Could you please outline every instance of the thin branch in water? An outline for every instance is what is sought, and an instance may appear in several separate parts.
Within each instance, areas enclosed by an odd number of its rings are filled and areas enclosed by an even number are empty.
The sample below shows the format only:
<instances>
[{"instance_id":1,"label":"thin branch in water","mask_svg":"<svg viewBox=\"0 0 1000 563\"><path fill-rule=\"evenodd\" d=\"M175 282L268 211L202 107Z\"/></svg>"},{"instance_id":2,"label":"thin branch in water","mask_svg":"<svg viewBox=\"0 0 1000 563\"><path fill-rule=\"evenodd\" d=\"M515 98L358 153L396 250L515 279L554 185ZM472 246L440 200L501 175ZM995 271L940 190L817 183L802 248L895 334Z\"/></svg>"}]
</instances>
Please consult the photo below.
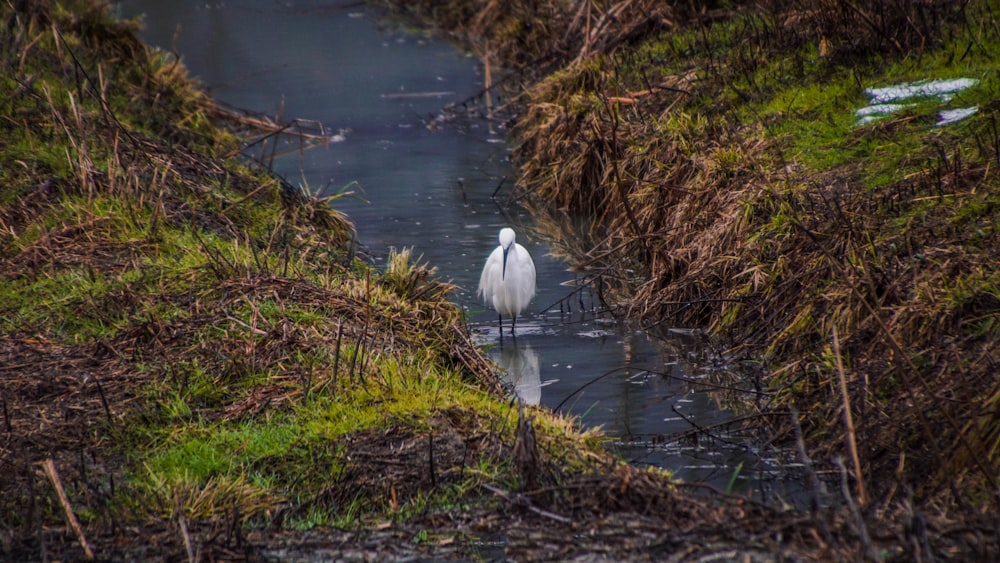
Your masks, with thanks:
<instances>
[{"instance_id":1,"label":"thin branch in water","mask_svg":"<svg viewBox=\"0 0 1000 563\"><path fill-rule=\"evenodd\" d=\"M699 425L692 419L682 413L673 405L671 408L672 411L686 422L692 426L700 433L705 435L717 441L733 446L741 448L745 450L749 450L749 446L746 444L742 444L723 438L708 431L708 429Z\"/></svg>"}]
</instances>

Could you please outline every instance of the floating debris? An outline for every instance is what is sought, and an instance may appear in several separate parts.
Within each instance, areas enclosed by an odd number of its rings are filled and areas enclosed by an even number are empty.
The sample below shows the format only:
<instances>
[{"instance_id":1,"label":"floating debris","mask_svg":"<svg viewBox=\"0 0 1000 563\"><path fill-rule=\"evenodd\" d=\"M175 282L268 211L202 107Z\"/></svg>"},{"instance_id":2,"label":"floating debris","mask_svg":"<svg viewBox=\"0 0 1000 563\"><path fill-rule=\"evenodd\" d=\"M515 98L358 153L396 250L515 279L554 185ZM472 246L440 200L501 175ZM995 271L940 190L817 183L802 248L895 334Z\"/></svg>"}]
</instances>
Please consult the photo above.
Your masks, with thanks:
<instances>
[{"instance_id":1,"label":"floating debris","mask_svg":"<svg viewBox=\"0 0 1000 563\"><path fill-rule=\"evenodd\" d=\"M576 335L580 337L587 338L605 338L610 336L614 336L617 334L614 332L609 330L595 329L596 330L583 331L577 332Z\"/></svg>"},{"instance_id":2,"label":"floating debris","mask_svg":"<svg viewBox=\"0 0 1000 563\"><path fill-rule=\"evenodd\" d=\"M419 92L410 92L388 93L380 94L380 98L389 100L419 98L437 98L451 96L453 96L457 93L453 91L423 91Z\"/></svg>"}]
</instances>

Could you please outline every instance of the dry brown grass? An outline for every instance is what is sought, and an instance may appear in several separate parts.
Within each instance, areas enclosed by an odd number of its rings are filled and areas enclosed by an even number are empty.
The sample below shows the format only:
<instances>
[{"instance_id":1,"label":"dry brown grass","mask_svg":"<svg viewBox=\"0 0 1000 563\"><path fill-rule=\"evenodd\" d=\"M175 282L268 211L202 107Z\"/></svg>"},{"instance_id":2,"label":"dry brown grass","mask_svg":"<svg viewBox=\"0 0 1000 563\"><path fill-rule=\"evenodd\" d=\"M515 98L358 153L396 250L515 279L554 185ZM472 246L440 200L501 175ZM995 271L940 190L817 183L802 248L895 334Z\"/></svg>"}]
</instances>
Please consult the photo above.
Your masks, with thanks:
<instances>
[{"instance_id":1,"label":"dry brown grass","mask_svg":"<svg viewBox=\"0 0 1000 563\"><path fill-rule=\"evenodd\" d=\"M827 461L847 451L836 365L843 365L864 474L883 509L901 515L913 496L925 507L992 507L1000 458L997 415L1000 315L996 272L1000 262L997 214L996 140L986 119L977 133L961 139L942 134L925 135L919 149L901 162L909 171L896 181L865 185L865 161L814 172L787 158L781 140L765 134L772 124L739 117L741 106L766 99L778 85L757 73L789 52L811 48L823 61L814 79L827 80L840 68L933 57L934 48L964 30L978 29L965 49L985 49L990 5L933 1L830 2L811 3L745 2L730 10L692 10L686 5L648 7L640 2L547 4L545 25L529 31L503 26L524 9L517 2L502 16L492 4L478 4L443 24L481 48L510 44L523 51L506 59L517 67L526 60L555 61L554 72L525 88L515 129L521 196L554 218L541 228L570 223L559 217L584 215L594 220L586 230L591 247L559 245L614 309L652 324L708 327L727 339L732 357L751 356L770 364L771 410L797 405L812 454ZM665 74L627 48L664 30L698 29L706 51L716 53L708 39L716 27L730 30L733 56L691 56L684 70ZM856 143L891 139L911 125L909 116L862 130ZM588 32L602 16L620 17L606 43L593 43ZM519 31L518 41L498 41L499 30ZM776 437L791 437L792 425L781 422ZM571 233L553 233L555 240L576 238L578 226ZM665 56L670 56L670 33L664 33ZM835 353L830 340L835 331L841 336ZM651 18L625 16L634 8ZM994 116L995 103L979 109Z\"/></svg>"}]
</instances>

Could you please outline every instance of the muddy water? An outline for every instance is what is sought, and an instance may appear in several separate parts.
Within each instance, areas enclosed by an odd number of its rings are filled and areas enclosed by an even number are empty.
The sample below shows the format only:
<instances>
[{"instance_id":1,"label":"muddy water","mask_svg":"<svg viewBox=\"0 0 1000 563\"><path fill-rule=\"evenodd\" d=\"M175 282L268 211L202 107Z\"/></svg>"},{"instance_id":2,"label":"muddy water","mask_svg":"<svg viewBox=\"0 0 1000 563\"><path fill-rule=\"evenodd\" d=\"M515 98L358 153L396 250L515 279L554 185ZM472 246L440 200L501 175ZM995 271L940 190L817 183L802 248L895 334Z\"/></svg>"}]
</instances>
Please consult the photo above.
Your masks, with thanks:
<instances>
[{"instance_id":1,"label":"muddy water","mask_svg":"<svg viewBox=\"0 0 1000 563\"><path fill-rule=\"evenodd\" d=\"M720 409L707 387L689 382L723 381L727 366L708 356L689 335L654 341L643 332L591 312L592 296L568 298L573 277L535 234L531 219L518 207L497 203L492 195L507 196L513 182L504 129L473 117L436 126L433 120L445 106L471 99L483 88L482 64L443 42L379 25L376 15L355 2L248 0L127 0L119 3L122 16L145 15L144 40L179 55L215 98L236 107L272 115L317 120L332 142L301 151L292 150L273 161L275 169L293 183L326 195L343 194L332 204L347 213L358 226L359 242L376 262L383 262L390 247L410 247L461 288L454 298L466 309L474 332L508 374L520 398L579 416L585 425L602 426L621 452L635 463L667 467L687 481L707 481L718 487L757 494L775 487L785 494L778 461L744 441L712 429L715 439L698 432L728 420L733 415ZM501 344L495 316L474 297L480 268L504 225L512 225L533 256L538 274L538 294L526 317L519 319L516 339L506 336Z\"/></svg>"}]
</instances>

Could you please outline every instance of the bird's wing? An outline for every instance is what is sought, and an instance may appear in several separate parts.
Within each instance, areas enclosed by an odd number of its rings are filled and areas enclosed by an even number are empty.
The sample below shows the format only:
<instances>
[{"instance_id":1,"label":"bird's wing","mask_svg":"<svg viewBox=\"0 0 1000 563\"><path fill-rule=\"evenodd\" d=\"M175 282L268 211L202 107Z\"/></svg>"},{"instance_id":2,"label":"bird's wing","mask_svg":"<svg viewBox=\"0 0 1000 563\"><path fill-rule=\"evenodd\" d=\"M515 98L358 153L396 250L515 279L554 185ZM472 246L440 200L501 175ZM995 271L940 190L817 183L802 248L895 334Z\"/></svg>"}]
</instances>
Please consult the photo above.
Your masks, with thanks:
<instances>
[{"instance_id":1,"label":"bird's wing","mask_svg":"<svg viewBox=\"0 0 1000 563\"><path fill-rule=\"evenodd\" d=\"M533 298L536 292L536 270L532 258L526 249L518 243L516 249L520 258L519 263L521 267L524 278L528 280L524 288L527 294L524 296L525 304Z\"/></svg>"},{"instance_id":2,"label":"bird's wing","mask_svg":"<svg viewBox=\"0 0 1000 563\"><path fill-rule=\"evenodd\" d=\"M481 296L485 303L489 304L502 279L503 255L503 248L498 246L490 255L485 264L481 275L477 294Z\"/></svg>"}]
</instances>

